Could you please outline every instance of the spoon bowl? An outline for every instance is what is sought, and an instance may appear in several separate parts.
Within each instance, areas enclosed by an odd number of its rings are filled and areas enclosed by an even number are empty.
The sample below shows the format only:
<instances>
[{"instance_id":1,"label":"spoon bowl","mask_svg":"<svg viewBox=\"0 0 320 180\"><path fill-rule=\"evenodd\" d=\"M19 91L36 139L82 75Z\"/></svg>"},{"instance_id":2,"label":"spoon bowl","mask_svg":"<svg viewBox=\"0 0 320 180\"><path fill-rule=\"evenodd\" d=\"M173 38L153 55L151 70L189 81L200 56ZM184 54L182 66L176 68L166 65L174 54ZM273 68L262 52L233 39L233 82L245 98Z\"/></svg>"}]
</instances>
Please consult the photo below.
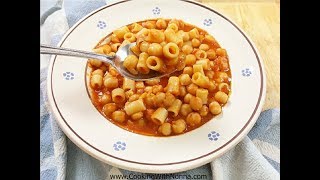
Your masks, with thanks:
<instances>
[{"instance_id":1,"label":"spoon bowl","mask_svg":"<svg viewBox=\"0 0 320 180\"><path fill-rule=\"evenodd\" d=\"M136 42L132 43L130 43L120 47L114 56L104 55L86 51L72 49L68 48L56 47L48 45L41 44L40 47L40 53L43 54L49 54L60 55L78 57L94 59L107 63L114 67L121 75L129 79L131 79L137 81L144 81L163 77L175 72L175 70L171 72L162 73L155 71L151 71L147 74L142 74L140 73L136 75L130 73L123 65L125 58L129 55L133 54L131 50L130 50L132 46L136 45Z\"/></svg>"}]
</instances>

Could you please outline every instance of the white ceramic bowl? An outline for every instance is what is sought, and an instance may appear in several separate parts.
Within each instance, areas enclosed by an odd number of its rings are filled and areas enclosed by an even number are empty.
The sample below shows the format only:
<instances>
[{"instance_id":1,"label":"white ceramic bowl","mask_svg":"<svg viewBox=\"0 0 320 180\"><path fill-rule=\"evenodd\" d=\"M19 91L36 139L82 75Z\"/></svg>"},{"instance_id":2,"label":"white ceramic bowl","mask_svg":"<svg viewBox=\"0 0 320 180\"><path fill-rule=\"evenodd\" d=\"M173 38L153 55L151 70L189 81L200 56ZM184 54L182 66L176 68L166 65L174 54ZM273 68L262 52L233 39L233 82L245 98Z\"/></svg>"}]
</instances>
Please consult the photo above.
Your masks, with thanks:
<instances>
[{"instance_id":1,"label":"white ceramic bowl","mask_svg":"<svg viewBox=\"0 0 320 180\"><path fill-rule=\"evenodd\" d=\"M88 95L85 82L87 61L79 58L59 56L52 57L48 73L48 97L53 112L59 125L66 135L78 146L87 153L100 160L114 166L134 171L158 173L168 173L182 171L194 168L209 162L222 155L235 145L247 134L254 124L260 113L265 98L266 80L262 61L254 45L240 28L222 14L208 7L193 1L181 0L127 0L108 5L94 11L82 19L69 30L62 39L58 46L80 49L90 51L105 36L121 26L142 20L161 17L166 18L177 18L206 30L215 37L221 46L227 50L229 56L232 76L232 93L227 104L223 109L223 113L219 115L202 126L190 132L181 135L169 137L153 137L136 134L125 130L115 125L103 117L92 104Z\"/></svg>"}]
</instances>

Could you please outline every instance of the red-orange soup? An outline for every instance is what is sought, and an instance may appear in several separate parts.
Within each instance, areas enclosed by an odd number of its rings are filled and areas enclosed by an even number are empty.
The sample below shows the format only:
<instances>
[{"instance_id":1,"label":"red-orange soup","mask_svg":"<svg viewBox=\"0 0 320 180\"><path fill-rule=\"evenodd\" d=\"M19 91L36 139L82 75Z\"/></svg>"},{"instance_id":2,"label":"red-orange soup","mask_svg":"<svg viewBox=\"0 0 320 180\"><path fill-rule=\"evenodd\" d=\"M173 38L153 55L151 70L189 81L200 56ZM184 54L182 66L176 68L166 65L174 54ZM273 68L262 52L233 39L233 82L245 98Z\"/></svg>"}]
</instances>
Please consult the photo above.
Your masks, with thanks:
<instances>
[{"instance_id":1,"label":"red-orange soup","mask_svg":"<svg viewBox=\"0 0 320 180\"><path fill-rule=\"evenodd\" d=\"M221 47L212 35L210 35L205 31L195 26L176 19L163 19L159 19L147 20L127 25L116 30L110 35L102 39L94 49L95 52L109 55L113 55L121 45L136 41L137 45L131 49L135 55L129 58L127 62L130 72L137 73L147 73L154 70L148 66L149 59L157 59L157 63L162 66L159 71L164 72L169 71L173 68L178 69L175 73L157 80L153 80L142 82L136 82L122 77L113 67L94 59L88 60L88 66L91 70L88 86L92 90L90 95L92 102L99 112L110 121L120 127L129 131L140 134L154 136L170 136L185 133L201 126L222 112L222 108L227 102L230 94L231 80L231 73L229 63L229 59L226 50ZM179 49L172 49L171 46L177 47Z\"/></svg>"}]
</instances>

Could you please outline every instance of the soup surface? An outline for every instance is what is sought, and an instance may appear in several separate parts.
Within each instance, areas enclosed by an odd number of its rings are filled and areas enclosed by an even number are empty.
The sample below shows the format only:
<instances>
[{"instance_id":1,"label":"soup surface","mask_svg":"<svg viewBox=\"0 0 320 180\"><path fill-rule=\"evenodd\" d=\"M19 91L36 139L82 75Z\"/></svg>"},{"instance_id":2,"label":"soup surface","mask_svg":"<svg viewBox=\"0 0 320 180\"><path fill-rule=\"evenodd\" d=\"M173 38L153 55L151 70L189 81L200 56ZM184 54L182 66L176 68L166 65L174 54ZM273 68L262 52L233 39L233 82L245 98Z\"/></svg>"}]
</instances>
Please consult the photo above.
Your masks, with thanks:
<instances>
[{"instance_id":1,"label":"soup surface","mask_svg":"<svg viewBox=\"0 0 320 180\"><path fill-rule=\"evenodd\" d=\"M201 126L222 112L222 108L227 102L230 94L231 80L231 74L228 57L226 50L219 45L215 38L204 30L180 20L174 19L164 19L160 18L133 23L115 30L109 35L101 40L93 50L97 53L113 55L117 52L118 48L128 43L137 42L131 49L134 55L130 55L124 60L124 65L130 73L135 74L141 73L146 74L152 71L166 72L176 70L172 75L158 79L138 82L122 77L113 67L94 59L88 61L90 72L89 84L91 91L91 100L97 110L111 122L129 131L140 134L154 136L170 136L185 133Z\"/></svg>"}]
</instances>

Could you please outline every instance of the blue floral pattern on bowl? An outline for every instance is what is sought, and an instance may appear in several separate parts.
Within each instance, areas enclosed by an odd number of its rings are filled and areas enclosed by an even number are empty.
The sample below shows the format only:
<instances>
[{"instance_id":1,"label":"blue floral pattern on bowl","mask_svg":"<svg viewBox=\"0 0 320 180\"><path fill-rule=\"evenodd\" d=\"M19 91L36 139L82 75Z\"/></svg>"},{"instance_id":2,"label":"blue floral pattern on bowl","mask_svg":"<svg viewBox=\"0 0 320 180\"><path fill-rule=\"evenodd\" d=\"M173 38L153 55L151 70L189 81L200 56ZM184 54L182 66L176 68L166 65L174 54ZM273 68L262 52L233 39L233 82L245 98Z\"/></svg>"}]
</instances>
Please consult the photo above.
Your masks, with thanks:
<instances>
[{"instance_id":1,"label":"blue floral pattern on bowl","mask_svg":"<svg viewBox=\"0 0 320 180\"><path fill-rule=\"evenodd\" d=\"M98 21L97 27L101 29L104 29L106 27L106 23L103 21Z\"/></svg>"},{"instance_id":2,"label":"blue floral pattern on bowl","mask_svg":"<svg viewBox=\"0 0 320 180\"><path fill-rule=\"evenodd\" d=\"M159 15L161 11L159 7L154 7L156 8L152 9L153 14L155 15Z\"/></svg>"},{"instance_id":3,"label":"blue floral pattern on bowl","mask_svg":"<svg viewBox=\"0 0 320 180\"><path fill-rule=\"evenodd\" d=\"M203 24L206 26L211 26L212 24L212 19L208 18L210 19L204 19Z\"/></svg>"},{"instance_id":4,"label":"blue floral pattern on bowl","mask_svg":"<svg viewBox=\"0 0 320 180\"><path fill-rule=\"evenodd\" d=\"M74 78L74 73L70 72L64 72L63 75L64 79L67 80L73 80Z\"/></svg>"},{"instance_id":5,"label":"blue floral pattern on bowl","mask_svg":"<svg viewBox=\"0 0 320 180\"><path fill-rule=\"evenodd\" d=\"M248 68L246 68L242 70L242 76L249 77L252 73L252 71Z\"/></svg>"},{"instance_id":6,"label":"blue floral pattern on bowl","mask_svg":"<svg viewBox=\"0 0 320 180\"><path fill-rule=\"evenodd\" d=\"M213 141L217 141L219 139L220 135L220 134L214 131L213 131L209 133L208 136L209 140Z\"/></svg>"},{"instance_id":7,"label":"blue floral pattern on bowl","mask_svg":"<svg viewBox=\"0 0 320 180\"><path fill-rule=\"evenodd\" d=\"M122 150L122 151L126 149L126 143L124 142L119 141L117 142L113 145L114 149L114 150L118 151Z\"/></svg>"}]
</instances>

